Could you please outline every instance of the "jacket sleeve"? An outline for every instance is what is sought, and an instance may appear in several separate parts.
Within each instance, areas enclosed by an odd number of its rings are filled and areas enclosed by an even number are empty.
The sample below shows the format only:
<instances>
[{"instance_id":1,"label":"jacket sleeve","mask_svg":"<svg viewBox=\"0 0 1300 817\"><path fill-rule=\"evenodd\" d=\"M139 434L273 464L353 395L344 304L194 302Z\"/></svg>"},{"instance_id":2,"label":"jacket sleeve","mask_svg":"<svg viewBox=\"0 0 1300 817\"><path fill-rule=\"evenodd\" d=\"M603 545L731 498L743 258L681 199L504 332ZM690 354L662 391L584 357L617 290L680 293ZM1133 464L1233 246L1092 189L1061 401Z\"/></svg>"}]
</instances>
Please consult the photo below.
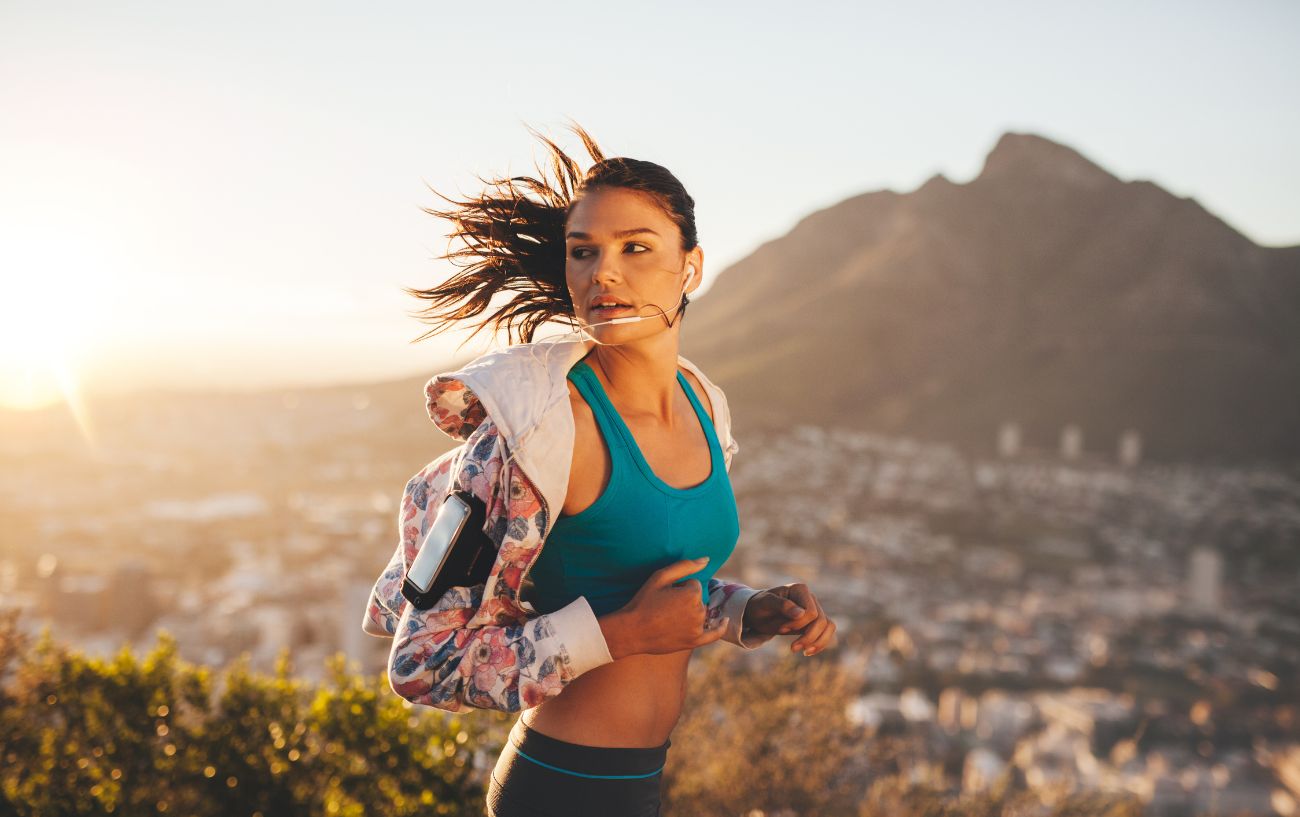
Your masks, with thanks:
<instances>
[{"instance_id":1,"label":"jacket sleeve","mask_svg":"<svg viewBox=\"0 0 1300 817\"><path fill-rule=\"evenodd\" d=\"M408 701L453 712L477 708L515 712L538 705L590 669L613 661L596 616L584 596L551 613L529 617L517 603L522 572L539 545L545 510L530 481L505 462L505 444L489 416L471 433L441 480L435 468L431 474L434 493L409 484L403 503L402 564L395 558L381 580L397 584L397 598L381 587L376 600L395 616L388 671L391 688ZM488 506L487 532L500 547L487 583L450 589L430 610L417 610L400 597L400 581L426 526L423 513L454 486L474 493ZM390 626L381 609L378 616L385 631Z\"/></svg>"},{"instance_id":2,"label":"jacket sleeve","mask_svg":"<svg viewBox=\"0 0 1300 817\"><path fill-rule=\"evenodd\" d=\"M756 648L773 638L775 634L742 633L744 611L749 599L761 591L739 582L720 579L715 576L710 578L708 584L709 601L707 605L706 620L709 625L723 616L730 617L722 640L748 650Z\"/></svg>"}]
</instances>

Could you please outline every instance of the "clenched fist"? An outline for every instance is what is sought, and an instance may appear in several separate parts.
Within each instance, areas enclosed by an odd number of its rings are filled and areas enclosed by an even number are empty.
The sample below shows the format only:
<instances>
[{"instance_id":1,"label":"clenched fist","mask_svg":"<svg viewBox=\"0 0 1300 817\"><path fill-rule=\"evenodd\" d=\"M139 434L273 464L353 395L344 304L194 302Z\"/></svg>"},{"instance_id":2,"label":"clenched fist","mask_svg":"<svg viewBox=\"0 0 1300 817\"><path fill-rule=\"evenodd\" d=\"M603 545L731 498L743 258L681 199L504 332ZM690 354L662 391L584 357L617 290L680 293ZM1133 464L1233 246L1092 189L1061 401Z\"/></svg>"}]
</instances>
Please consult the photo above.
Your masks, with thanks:
<instances>
[{"instance_id":1,"label":"clenched fist","mask_svg":"<svg viewBox=\"0 0 1300 817\"><path fill-rule=\"evenodd\" d=\"M616 659L633 654L666 654L699 647L720 639L725 632L728 619L724 617L711 627L705 627L706 609L702 601L702 586L698 579L688 579L679 585L674 582L699 570L708 561L707 557L697 560L681 560L659 569L652 574L629 602L617 611L600 619L611 655Z\"/></svg>"}]
</instances>

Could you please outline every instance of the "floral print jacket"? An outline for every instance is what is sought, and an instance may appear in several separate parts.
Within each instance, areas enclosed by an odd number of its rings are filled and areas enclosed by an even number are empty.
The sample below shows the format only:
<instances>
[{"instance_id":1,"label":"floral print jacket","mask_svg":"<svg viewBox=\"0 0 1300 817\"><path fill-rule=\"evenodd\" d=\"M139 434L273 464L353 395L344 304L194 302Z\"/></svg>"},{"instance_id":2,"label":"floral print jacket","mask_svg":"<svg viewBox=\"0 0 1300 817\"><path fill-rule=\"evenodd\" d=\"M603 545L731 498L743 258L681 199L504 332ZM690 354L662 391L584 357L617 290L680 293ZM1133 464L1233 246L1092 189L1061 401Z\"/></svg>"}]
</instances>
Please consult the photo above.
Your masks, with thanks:
<instances>
[{"instance_id":1,"label":"floral print jacket","mask_svg":"<svg viewBox=\"0 0 1300 817\"><path fill-rule=\"evenodd\" d=\"M519 344L483 355L460 370L434 376L425 386L429 418L445 433L465 442L429 463L407 482L398 515L399 544L374 586L362 623L366 633L393 638L388 669L392 689L408 701L458 713L474 708L515 711L536 706L588 670L613 661L597 619L584 596L549 614L539 614L527 600L527 573L540 554L551 523L566 497L574 433L566 374L591 347L591 342L567 340ZM451 588L430 610L415 610L401 594L402 580L433 520L426 514L454 489L470 490L487 505L486 533L500 546L485 584ZM723 639L746 650L759 646L773 636L741 633L745 604L758 590L714 576L708 583L707 623L729 616ZM728 471L739 444L732 438L726 396L693 364L679 356L679 365L695 375L707 395Z\"/></svg>"}]
</instances>

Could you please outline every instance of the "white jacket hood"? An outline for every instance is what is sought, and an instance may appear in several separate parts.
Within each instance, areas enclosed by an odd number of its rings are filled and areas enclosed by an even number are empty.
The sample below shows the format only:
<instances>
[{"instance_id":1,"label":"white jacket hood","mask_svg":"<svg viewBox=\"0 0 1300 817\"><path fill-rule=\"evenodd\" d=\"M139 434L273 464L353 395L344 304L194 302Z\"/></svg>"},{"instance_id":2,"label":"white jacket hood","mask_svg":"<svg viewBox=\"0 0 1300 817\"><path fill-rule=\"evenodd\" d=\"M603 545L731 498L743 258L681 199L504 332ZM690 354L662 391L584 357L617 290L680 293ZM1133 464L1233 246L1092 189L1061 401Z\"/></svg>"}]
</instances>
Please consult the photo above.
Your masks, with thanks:
<instances>
[{"instance_id":1,"label":"white jacket hood","mask_svg":"<svg viewBox=\"0 0 1300 817\"><path fill-rule=\"evenodd\" d=\"M464 400L464 405L439 405L439 399L448 395L446 391L429 389L428 414L444 433L463 440L467 435L458 422L462 408L477 413L476 397L483 413L492 418L513 456L551 509L559 509L566 498L575 432L566 379L569 371L595 344L592 340L563 339L517 344L483 354L458 370L437 375L429 382L454 380L461 383L473 394L473 398L457 390L455 400ZM730 413L723 391L709 380L699 368L679 354L678 364L699 379L712 409L713 422L728 470L738 446L732 435ZM456 416L455 423L441 418Z\"/></svg>"}]
</instances>

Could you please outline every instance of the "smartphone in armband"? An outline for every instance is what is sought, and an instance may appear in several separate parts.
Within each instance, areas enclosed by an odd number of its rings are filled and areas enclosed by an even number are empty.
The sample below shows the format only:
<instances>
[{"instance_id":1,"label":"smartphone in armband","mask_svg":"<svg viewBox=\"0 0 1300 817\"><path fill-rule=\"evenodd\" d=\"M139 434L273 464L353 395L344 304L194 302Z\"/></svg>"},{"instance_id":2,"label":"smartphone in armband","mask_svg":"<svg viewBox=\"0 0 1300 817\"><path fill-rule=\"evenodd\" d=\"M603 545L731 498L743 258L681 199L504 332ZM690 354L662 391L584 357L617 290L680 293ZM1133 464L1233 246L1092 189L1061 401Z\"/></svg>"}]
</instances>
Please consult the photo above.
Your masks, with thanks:
<instances>
[{"instance_id":1,"label":"smartphone in armband","mask_svg":"<svg viewBox=\"0 0 1300 817\"><path fill-rule=\"evenodd\" d=\"M475 585L486 582L497 553L496 545L483 530L486 520L486 505L470 491L457 490L448 494L439 506L434 520L415 558L408 569L402 585L402 594L416 609L429 610L451 587Z\"/></svg>"}]
</instances>

